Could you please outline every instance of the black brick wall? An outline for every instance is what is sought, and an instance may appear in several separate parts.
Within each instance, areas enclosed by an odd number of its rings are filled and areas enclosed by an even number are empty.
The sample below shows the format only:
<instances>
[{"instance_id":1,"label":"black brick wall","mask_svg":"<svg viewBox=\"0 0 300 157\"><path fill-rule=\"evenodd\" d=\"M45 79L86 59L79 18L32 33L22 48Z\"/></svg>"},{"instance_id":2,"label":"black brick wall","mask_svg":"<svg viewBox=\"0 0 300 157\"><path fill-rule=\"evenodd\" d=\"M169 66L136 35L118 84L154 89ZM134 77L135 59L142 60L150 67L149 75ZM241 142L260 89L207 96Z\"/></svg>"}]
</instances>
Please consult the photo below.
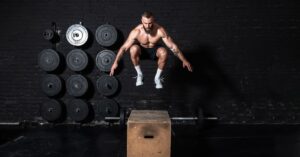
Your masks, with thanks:
<instances>
[{"instance_id":1,"label":"black brick wall","mask_svg":"<svg viewBox=\"0 0 300 157\"><path fill-rule=\"evenodd\" d=\"M300 6L299 1L294 0L290 1L268 0L240 1L231 0L225 1L199 1L193 0L185 1L181 0L165 1L142 1L132 0L128 1L88 0L56 1L8 1L1 0L0 5L1 14L0 45L0 121L4 122L11 121L34 120L40 117L39 109L40 104L50 99L42 93L40 87L40 80L46 73L38 67L37 56L40 51L46 48L52 48L51 44L42 38L43 31L51 26L51 22L56 22L57 26L61 31L61 40L55 49L64 57L73 47L65 40L65 32L70 25L81 22L93 35L97 27L105 23L109 23L115 26L121 33L120 41L122 42L128 35L129 31L139 23L141 13L145 10L152 10L156 16L157 22L164 26L194 67L194 72L190 73L182 69L179 60L170 54L169 62L163 74L165 78L165 88L160 91L156 90L152 81L156 70L156 63L147 60L142 62L141 66L146 78L144 87L136 88L134 83L135 72L127 54L123 58L123 67L117 75L122 87L120 92L113 98L123 107L133 109L168 109L171 115L191 115L197 106L202 106L206 114L220 117L221 123L247 123L251 124L264 123L290 123L295 124L300 122L299 111L299 91L300 83L299 44L300 32L299 28ZM99 51L104 49L92 37L91 44L83 49L93 60ZM92 70L82 74L90 80L93 87L97 78L103 74L98 71L92 61ZM92 106L97 102L105 98L96 92L85 98ZM56 74L66 80L73 72L66 67L64 70ZM73 98L67 94L56 98L64 102ZM119 44L111 49L117 51Z\"/></svg>"}]
</instances>

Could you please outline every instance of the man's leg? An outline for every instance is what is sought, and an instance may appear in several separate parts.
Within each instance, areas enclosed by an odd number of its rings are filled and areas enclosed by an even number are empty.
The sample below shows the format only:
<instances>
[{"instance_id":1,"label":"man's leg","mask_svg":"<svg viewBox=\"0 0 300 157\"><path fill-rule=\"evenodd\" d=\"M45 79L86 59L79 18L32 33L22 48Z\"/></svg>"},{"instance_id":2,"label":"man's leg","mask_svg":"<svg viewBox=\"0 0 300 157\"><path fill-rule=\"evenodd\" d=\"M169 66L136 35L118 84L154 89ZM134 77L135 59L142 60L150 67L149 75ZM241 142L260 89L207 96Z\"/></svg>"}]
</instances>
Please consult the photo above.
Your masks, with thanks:
<instances>
[{"instance_id":1,"label":"man's leg","mask_svg":"<svg viewBox=\"0 0 300 157\"><path fill-rule=\"evenodd\" d=\"M132 45L130 48L130 52L131 60L137 72L137 76L136 85L137 86L143 85L143 76L140 66L139 61L140 63L140 59L141 49L138 45Z\"/></svg>"},{"instance_id":2,"label":"man's leg","mask_svg":"<svg viewBox=\"0 0 300 157\"><path fill-rule=\"evenodd\" d=\"M156 57L157 55L158 59L158 62L157 60L158 66L158 68L155 76L154 81L156 85L156 88L159 89L163 88L162 84L161 83L160 77L163 69L164 69L167 59L167 50L163 47L161 47L157 49Z\"/></svg>"}]
</instances>

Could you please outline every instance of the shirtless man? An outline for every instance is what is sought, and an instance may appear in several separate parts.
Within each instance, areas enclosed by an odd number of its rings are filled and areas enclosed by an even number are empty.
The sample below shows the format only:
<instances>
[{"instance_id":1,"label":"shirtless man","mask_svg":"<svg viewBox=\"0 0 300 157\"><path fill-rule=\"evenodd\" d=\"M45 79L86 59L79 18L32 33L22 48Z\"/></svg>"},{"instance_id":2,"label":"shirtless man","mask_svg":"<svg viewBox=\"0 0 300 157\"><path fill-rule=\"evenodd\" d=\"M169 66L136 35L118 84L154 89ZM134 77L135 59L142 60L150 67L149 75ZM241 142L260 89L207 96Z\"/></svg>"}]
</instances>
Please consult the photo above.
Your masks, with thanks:
<instances>
[{"instance_id":1,"label":"shirtless man","mask_svg":"<svg viewBox=\"0 0 300 157\"><path fill-rule=\"evenodd\" d=\"M164 69L167 59L167 50L162 46L157 44L161 38L165 44L174 54L176 56L182 61L183 68L187 68L192 73L192 66L187 60L177 46L173 41L171 37L169 36L164 28L158 24L154 22L154 18L152 13L147 11L142 14L141 20L142 24L140 24L131 31L127 40L121 47L118 52L114 62L111 68L110 76L114 75L114 70L118 67L118 63L121 58L123 54L129 50L132 62L137 72L137 76L136 85L137 86L143 85L143 74L140 67L140 56L146 55L152 59L157 59L158 68L154 79L155 87L159 89L163 88L160 78L163 69Z\"/></svg>"}]
</instances>

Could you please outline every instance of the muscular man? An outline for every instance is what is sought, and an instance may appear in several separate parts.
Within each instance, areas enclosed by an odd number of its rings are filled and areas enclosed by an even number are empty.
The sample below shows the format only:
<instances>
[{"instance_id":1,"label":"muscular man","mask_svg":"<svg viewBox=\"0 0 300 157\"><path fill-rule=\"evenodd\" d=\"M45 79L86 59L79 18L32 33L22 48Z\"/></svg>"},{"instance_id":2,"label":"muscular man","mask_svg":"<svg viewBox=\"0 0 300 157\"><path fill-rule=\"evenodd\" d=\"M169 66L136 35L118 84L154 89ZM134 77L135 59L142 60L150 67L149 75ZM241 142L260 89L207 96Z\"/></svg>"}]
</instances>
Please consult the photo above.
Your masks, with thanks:
<instances>
[{"instance_id":1,"label":"muscular man","mask_svg":"<svg viewBox=\"0 0 300 157\"><path fill-rule=\"evenodd\" d=\"M142 14L141 20L142 24L140 24L131 31L128 38L124 44L123 44L119 50L115 60L111 68L110 75L112 76L115 70L118 66L118 63L121 58L123 54L129 50L132 62L137 72L137 76L136 85L137 86L143 85L143 74L140 67L140 56L147 56L153 59L157 59L158 68L154 79L155 87L158 89L163 88L160 78L163 69L164 69L167 59L167 50L162 46L157 44L161 38L165 44L182 62L184 68L186 67L192 73L192 66L187 60L172 39L167 33L165 29L154 21L154 17L152 13L147 11Z\"/></svg>"}]
</instances>

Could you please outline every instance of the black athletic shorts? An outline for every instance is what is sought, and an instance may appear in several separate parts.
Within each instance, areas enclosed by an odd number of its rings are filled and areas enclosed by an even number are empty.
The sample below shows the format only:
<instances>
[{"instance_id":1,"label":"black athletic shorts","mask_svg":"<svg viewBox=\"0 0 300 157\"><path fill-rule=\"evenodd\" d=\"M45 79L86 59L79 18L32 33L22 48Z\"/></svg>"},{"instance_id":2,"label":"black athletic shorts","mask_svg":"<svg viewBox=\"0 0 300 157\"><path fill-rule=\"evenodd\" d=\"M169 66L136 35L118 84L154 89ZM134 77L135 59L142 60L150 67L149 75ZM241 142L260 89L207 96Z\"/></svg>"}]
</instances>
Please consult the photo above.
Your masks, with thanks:
<instances>
[{"instance_id":1,"label":"black athletic shorts","mask_svg":"<svg viewBox=\"0 0 300 157\"><path fill-rule=\"evenodd\" d=\"M163 47L161 45L157 45L152 48L145 48L141 46L140 45L141 51L141 59L150 59L155 60L157 59L156 52L157 54L157 50L159 47Z\"/></svg>"}]
</instances>

